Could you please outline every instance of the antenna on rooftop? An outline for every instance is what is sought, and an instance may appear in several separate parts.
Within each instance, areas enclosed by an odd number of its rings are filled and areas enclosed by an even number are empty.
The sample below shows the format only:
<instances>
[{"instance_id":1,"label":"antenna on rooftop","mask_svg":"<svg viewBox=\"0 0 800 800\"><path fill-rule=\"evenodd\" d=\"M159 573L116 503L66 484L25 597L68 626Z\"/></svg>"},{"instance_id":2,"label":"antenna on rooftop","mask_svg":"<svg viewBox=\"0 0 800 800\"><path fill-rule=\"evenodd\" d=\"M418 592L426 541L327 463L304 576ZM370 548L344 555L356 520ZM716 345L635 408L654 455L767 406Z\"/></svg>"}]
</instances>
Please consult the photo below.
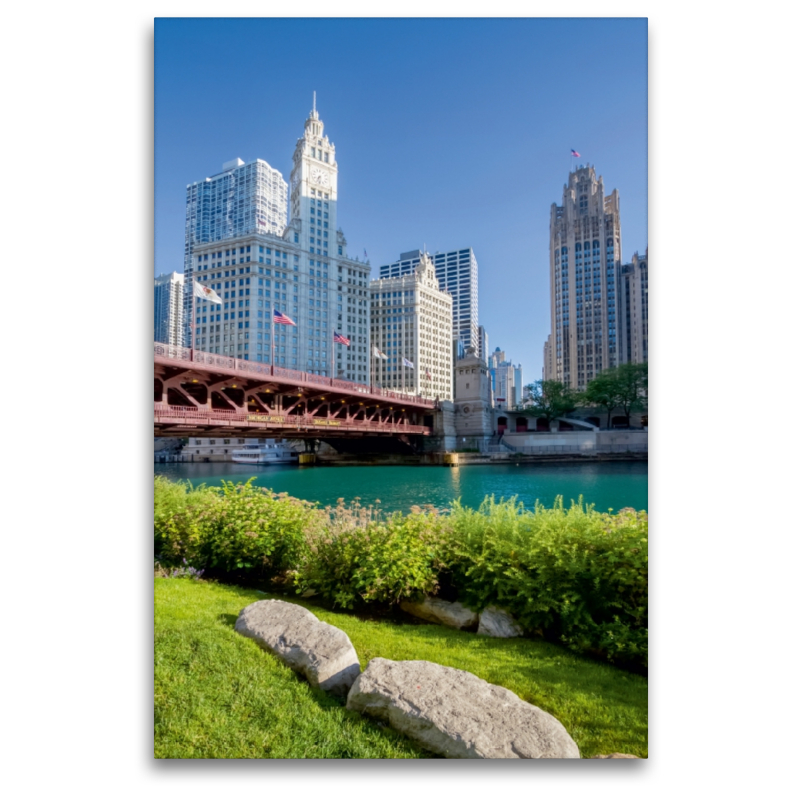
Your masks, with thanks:
<instances>
[{"instance_id":1,"label":"antenna on rooftop","mask_svg":"<svg viewBox=\"0 0 800 800\"><path fill-rule=\"evenodd\" d=\"M314 90L313 95L313 104L312 109L315 113L316 111L316 93Z\"/></svg>"}]
</instances>

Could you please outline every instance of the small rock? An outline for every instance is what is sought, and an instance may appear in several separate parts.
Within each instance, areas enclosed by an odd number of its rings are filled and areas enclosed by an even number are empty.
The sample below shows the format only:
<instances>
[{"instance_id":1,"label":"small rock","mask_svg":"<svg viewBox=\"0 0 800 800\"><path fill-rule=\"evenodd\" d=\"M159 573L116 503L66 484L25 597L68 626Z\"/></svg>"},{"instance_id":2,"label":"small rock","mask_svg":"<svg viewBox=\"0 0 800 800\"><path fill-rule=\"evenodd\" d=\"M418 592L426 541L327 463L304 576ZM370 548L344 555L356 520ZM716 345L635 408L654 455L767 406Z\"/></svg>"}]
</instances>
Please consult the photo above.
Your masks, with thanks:
<instances>
[{"instance_id":1,"label":"small rock","mask_svg":"<svg viewBox=\"0 0 800 800\"><path fill-rule=\"evenodd\" d=\"M478 630L478 634L498 638L511 638L518 637L523 635L523 630L513 617L513 616L506 611L493 606L489 606L481 612Z\"/></svg>"},{"instance_id":2,"label":"small rock","mask_svg":"<svg viewBox=\"0 0 800 800\"><path fill-rule=\"evenodd\" d=\"M312 686L342 696L346 695L361 670L356 652L347 634L335 627L319 620L314 614L298 605L278 600L262 600L249 605L241 611L234 628L237 632L254 640L262 647L275 655L292 669L304 675Z\"/></svg>"},{"instance_id":3,"label":"small rock","mask_svg":"<svg viewBox=\"0 0 800 800\"><path fill-rule=\"evenodd\" d=\"M378 718L434 753L451 758L580 758L578 747L559 721L543 710L524 701L507 689L487 682L468 672L424 661L393 661L375 657L357 678L348 695L347 708Z\"/></svg>"},{"instance_id":4,"label":"small rock","mask_svg":"<svg viewBox=\"0 0 800 800\"><path fill-rule=\"evenodd\" d=\"M619 758L626 759L639 759L640 757L633 755L629 754L615 753L605 755L598 755L590 757L593 759L615 759Z\"/></svg>"},{"instance_id":5,"label":"small rock","mask_svg":"<svg viewBox=\"0 0 800 800\"><path fill-rule=\"evenodd\" d=\"M401 609L412 615L428 621L459 629L474 627L478 622L478 614L470 610L458 602L450 602L435 598L425 597L421 603L406 601L400 603Z\"/></svg>"}]
</instances>

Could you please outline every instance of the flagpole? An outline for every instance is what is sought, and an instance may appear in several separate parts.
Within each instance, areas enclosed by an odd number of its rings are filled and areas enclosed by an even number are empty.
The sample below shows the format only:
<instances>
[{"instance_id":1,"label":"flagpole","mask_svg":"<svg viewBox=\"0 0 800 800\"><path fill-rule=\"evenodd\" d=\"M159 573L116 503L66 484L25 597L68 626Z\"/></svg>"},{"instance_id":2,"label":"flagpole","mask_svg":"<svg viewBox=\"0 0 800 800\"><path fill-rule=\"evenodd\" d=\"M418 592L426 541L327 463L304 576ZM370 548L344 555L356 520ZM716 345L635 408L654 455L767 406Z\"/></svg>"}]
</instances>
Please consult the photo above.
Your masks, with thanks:
<instances>
[{"instance_id":1,"label":"flagpole","mask_svg":"<svg viewBox=\"0 0 800 800\"><path fill-rule=\"evenodd\" d=\"M274 334L274 307L273 312L270 316L271 322L271 365L272 375L274 376L275 373L274 370L275 363L274 362L275 351Z\"/></svg>"}]
</instances>

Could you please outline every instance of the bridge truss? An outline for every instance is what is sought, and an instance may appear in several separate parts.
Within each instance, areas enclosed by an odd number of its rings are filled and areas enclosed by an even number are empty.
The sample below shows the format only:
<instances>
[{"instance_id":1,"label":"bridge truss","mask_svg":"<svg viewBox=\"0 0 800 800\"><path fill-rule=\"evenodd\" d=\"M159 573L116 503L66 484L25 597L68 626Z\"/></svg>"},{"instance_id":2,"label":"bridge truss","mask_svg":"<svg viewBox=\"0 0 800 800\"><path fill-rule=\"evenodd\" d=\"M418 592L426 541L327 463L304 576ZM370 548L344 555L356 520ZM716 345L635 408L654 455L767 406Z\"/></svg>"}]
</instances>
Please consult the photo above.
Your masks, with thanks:
<instances>
[{"instance_id":1,"label":"bridge truss","mask_svg":"<svg viewBox=\"0 0 800 800\"><path fill-rule=\"evenodd\" d=\"M154 343L154 435L159 436L264 436L321 439L387 436L404 438L414 435L431 435L434 401L352 382L160 343Z\"/></svg>"}]
</instances>

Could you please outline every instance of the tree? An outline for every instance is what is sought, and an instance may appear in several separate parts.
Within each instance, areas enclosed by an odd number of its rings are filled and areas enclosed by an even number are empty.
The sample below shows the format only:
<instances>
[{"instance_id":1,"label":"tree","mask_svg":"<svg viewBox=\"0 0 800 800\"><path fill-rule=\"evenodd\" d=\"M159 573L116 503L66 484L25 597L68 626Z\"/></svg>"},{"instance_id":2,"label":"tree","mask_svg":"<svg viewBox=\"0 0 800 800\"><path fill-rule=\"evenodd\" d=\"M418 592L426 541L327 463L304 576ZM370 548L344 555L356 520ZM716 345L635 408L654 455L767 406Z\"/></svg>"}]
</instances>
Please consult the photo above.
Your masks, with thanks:
<instances>
[{"instance_id":1,"label":"tree","mask_svg":"<svg viewBox=\"0 0 800 800\"><path fill-rule=\"evenodd\" d=\"M520 411L530 416L545 418L548 423L573 411L577 408L579 396L577 392L566 386L559 381L551 380L539 380L525 387L529 394L529 399L527 404L523 406L517 406L515 410Z\"/></svg>"},{"instance_id":2,"label":"tree","mask_svg":"<svg viewBox=\"0 0 800 800\"><path fill-rule=\"evenodd\" d=\"M647 409L648 373L647 363L641 364L623 364L617 367L604 370L588 383L587 387L580 400L588 406L604 408L607 412L607 427L610 427L611 412L616 408L620 408L623 412L629 427L631 412Z\"/></svg>"},{"instance_id":3,"label":"tree","mask_svg":"<svg viewBox=\"0 0 800 800\"><path fill-rule=\"evenodd\" d=\"M630 425L630 416L633 411L645 410L647 406L648 384L648 366L646 362L638 364L623 364L616 368L618 375L618 406L623 410L628 426Z\"/></svg>"},{"instance_id":4,"label":"tree","mask_svg":"<svg viewBox=\"0 0 800 800\"><path fill-rule=\"evenodd\" d=\"M588 384L581 398L581 403L589 407L596 407L605 409L607 413L607 427L610 428L612 411L619 405L619 384L616 367L600 371Z\"/></svg>"}]
</instances>

